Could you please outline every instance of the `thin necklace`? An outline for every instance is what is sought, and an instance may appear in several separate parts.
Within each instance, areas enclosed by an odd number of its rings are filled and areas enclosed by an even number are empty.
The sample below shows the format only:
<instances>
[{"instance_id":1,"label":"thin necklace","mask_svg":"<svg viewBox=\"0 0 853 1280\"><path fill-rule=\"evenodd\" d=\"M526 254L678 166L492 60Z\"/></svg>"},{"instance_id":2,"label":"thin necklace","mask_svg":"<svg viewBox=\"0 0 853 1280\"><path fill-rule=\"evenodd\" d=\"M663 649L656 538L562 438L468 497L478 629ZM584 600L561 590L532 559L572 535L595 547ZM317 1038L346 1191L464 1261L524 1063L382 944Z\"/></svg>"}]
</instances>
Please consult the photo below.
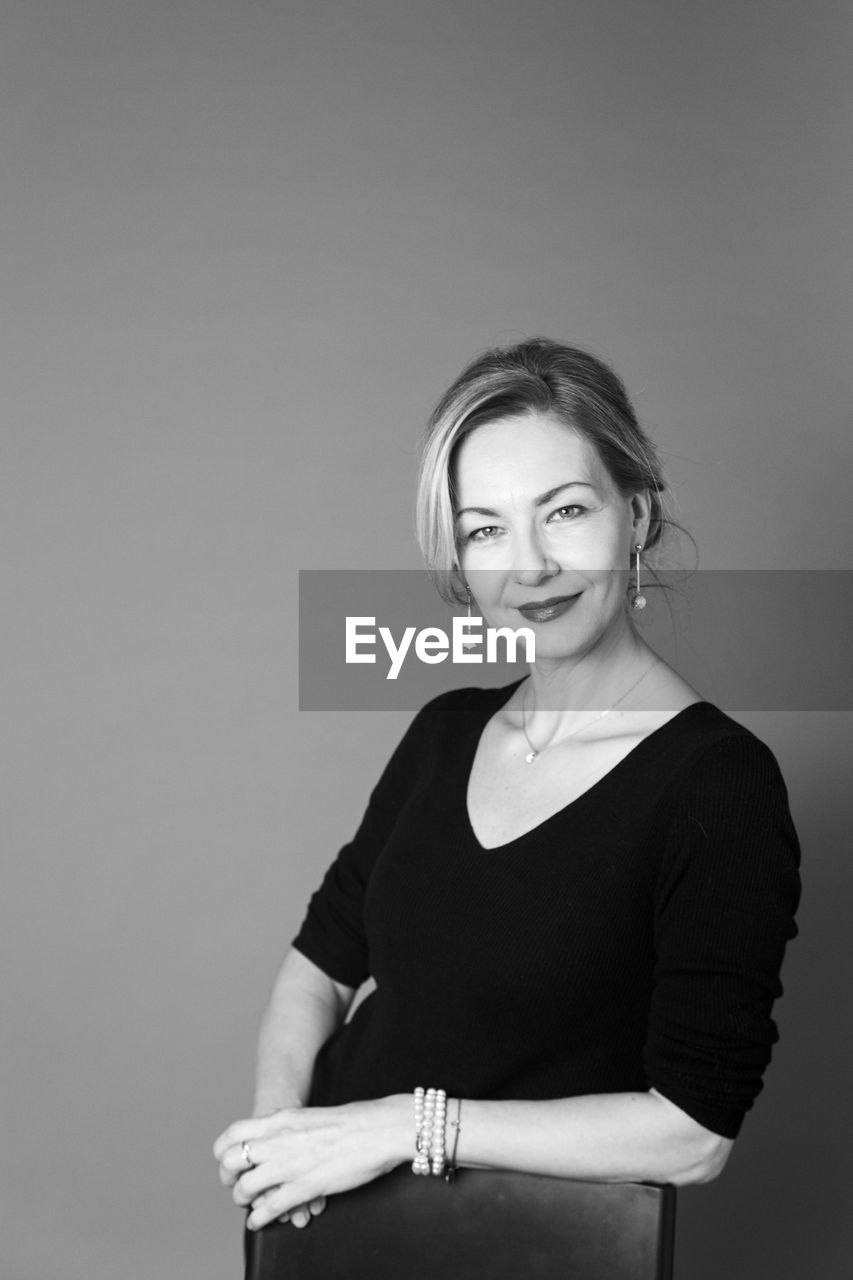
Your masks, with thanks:
<instances>
[{"instance_id":1,"label":"thin necklace","mask_svg":"<svg viewBox=\"0 0 853 1280\"><path fill-rule=\"evenodd\" d=\"M617 699L604 710L599 713L591 720L564 735L558 740L562 742L594 724L605 716L624 700L641 682L660 661L656 658L653 662L633 684ZM522 715L522 730L530 750L525 757L526 763L531 764L546 750L554 744L553 739L540 748L536 749L527 734L525 701L522 697L521 707Z\"/></svg>"}]
</instances>

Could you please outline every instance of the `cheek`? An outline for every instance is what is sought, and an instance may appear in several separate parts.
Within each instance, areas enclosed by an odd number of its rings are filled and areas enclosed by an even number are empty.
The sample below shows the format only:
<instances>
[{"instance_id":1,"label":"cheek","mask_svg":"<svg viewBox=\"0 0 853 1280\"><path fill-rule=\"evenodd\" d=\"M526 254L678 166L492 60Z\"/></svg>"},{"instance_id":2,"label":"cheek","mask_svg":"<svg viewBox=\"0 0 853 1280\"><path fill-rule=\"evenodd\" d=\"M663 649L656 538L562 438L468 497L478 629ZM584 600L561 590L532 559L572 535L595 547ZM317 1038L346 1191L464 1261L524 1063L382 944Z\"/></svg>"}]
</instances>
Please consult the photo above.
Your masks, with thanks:
<instances>
[{"instance_id":1,"label":"cheek","mask_svg":"<svg viewBox=\"0 0 853 1280\"><path fill-rule=\"evenodd\" d=\"M560 545L554 544L555 557L570 567L574 567L597 580L605 581L608 574L622 569L627 563L625 559L626 544L611 521L593 521L577 530L573 538L563 537Z\"/></svg>"},{"instance_id":2,"label":"cheek","mask_svg":"<svg viewBox=\"0 0 853 1280\"><path fill-rule=\"evenodd\" d=\"M590 586L589 595L592 608L602 613L612 612L614 608L619 607L624 603L627 589L628 569L602 568L586 575Z\"/></svg>"}]
</instances>

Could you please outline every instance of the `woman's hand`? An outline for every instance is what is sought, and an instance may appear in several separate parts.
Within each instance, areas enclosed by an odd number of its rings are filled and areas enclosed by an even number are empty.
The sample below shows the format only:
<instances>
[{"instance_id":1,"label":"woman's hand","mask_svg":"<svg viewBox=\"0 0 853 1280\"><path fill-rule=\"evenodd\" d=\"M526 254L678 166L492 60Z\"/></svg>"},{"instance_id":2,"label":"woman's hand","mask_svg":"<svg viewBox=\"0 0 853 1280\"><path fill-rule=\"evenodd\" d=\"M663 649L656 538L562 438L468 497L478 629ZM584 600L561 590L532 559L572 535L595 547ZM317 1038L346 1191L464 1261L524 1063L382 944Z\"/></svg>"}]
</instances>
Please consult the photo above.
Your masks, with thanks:
<instances>
[{"instance_id":1,"label":"woman's hand","mask_svg":"<svg viewBox=\"0 0 853 1280\"><path fill-rule=\"evenodd\" d=\"M326 1204L326 1196L321 1196L304 1205L297 1206L291 1211L280 1215L278 1220L284 1223L291 1222L297 1229L307 1226L313 1216L317 1216L324 1211ZM257 1104L253 1113L254 1118L266 1118L285 1108L303 1106L302 1102L294 1095L280 1102L277 1106L271 1107L267 1104ZM248 1165L242 1171L228 1172L220 1165L220 1180L227 1186L234 1186L240 1174Z\"/></svg>"},{"instance_id":2,"label":"woman's hand","mask_svg":"<svg viewBox=\"0 0 853 1280\"><path fill-rule=\"evenodd\" d=\"M219 1160L222 1183L233 1187L232 1194L236 1204L252 1207L246 1226L254 1230L286 1215L304 1225L306 1211L315 1212L326 1196L364 1184L387 1172L406 1159L412 1144L411 1098L407 1094L331 1107L282 1109L268 1116L238 1121L227 1128L214 1144L214 1156ZM247 1156L253 1167L247 1167Z\"/></svg>"},{"instance_id":3,"label":"woman's hand","mask_svg":"<svg viewBox=\"0 0 853 1280\"><path fill-rule=\"evenodd\" d=\"M280 1215L278 1220L284 1224L290 1221L294 1227L301 1228L307 1226L313 1216L317 1216L324 1211L326 1204L326 1197L321 1196L307 1204L298 1206L290 1212ZM256 1100L256 1104L252 1114L254 1118L261 1117L267 1117L284 1108L301 1107L305 1104L294 1092L291 1096L279 1096L279 1100L276 1105L271 1106ZM226 1185L233 1186L239 1175L232 1175L226 1179L222 1177L223 1172L220 1168L220 1176Z\"/></svg>"}]
</instances>

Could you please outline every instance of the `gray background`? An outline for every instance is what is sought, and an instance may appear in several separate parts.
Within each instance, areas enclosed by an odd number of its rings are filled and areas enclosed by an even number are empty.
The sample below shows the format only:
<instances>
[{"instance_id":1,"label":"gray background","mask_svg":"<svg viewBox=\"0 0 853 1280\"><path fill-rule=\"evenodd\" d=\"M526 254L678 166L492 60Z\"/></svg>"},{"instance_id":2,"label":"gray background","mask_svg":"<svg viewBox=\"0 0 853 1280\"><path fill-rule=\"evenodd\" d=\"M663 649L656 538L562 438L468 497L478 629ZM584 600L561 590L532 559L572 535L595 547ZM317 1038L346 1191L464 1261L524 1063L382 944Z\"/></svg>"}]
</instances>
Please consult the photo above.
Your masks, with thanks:
<instances>
[{"instance_id":1,"label":"gray background","mask_svg":"<svg viewBox=\"0 0 853 1280\"><path fill-rule=\"evenodd\" d=\"M482 346L541 332L591 346L617 365L658 442L706 568L847 568L850 543L850 8L841 1L592 2L144 0L4 0L1 48L3 359L2 483L3 973L2 1273L14 1280L229 1280L239 1274L239 1215L219 1188L208 1146L223 1124L248 1109L255 1028L275 969L317 879L354 821L407 716L297 712L296 585L298 568L416 568L411 516L415 442L423 418L448 380ZM840 1277L850 1274L849 813L849 713L748 713L743 717L778 753L805 850L806 893L779 1012L782 1039L762 1098L721 1181L681 1194L678 1255L681 1280Z\"/></svg>"}]
</instances>

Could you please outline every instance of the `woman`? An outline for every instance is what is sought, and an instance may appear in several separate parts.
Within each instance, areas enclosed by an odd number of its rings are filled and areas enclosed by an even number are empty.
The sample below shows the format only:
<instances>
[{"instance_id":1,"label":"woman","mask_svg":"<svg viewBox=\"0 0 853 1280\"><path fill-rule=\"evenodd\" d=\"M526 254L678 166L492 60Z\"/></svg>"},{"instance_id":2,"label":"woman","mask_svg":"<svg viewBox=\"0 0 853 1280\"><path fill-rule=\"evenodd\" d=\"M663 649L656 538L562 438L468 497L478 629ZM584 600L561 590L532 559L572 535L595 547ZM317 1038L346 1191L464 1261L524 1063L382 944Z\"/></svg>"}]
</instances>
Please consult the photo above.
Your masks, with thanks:
<instances>
[{"instance_id":1,"label":"woman","mask_svg":"<svg viewBox=\"0 0 853 1280\"><path fill-rule=\"evenodd\" d=\"M614 372L581 350L540 339L485 354L467 368L443 397L431 419L419 480L418 525L424 555L444 597L468 605L490 626L529 627L536 638L530 676L503 689L462 689L435 698L415 717L374 790L359 830L329 869L278 976L261 1030L254 1117L231 1124L214 1144L221 1174L254 1231L279 1218L303 1227L335 1193L363 1184L408 1161L440 1171L447 1162L581 1179L685 1184L709 1181L723 1169L778 1037L771 1012L786 942L796 935L799 848L777 762L762 741L706 700L648 648L631 619L643 602L641 580L668 524L659 462ZM370 973L377 988L343 1024L356 990ZM420 1085L440 1086L447 1094L424 1106Z\"/></svg>"}]
</instances>

